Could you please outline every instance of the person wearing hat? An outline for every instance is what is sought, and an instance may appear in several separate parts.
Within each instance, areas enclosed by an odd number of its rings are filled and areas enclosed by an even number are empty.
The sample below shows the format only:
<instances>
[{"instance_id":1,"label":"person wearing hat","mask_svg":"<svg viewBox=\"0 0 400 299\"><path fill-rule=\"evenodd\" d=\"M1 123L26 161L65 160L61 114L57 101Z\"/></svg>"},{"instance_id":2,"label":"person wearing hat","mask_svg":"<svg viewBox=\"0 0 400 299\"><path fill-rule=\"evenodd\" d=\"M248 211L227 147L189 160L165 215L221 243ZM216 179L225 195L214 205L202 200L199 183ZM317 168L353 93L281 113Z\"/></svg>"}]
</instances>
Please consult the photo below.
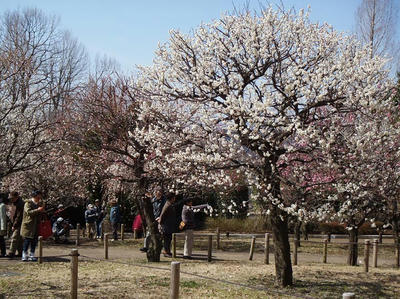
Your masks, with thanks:
<instances>
[{"instance_id":1,"label":"person wearing hat","mask_svg":"<svg viewBox=\"0 0 400 299\"><path fill-rule=\"evenodd\" d=\"M9 206L12 213L10 213L11 228L12 232L10 245L9 252L6 256L11 258L15 256L22 257L22 244L21 227L23 216L24 206L24 202L17 191L12 191L9 196L9 202L10 202Z\"/></svg>"},{"instance_id":2,"label":"person wearing hat","mask_svg":"<svg viewBox=\"0 0 400 299\"><path fill-rule=\"evenodd\" d=\"M93 239L95 230L95 223L97 216L96 217L96 212L92 204L88 204L87 209L85 212L85 214L86 228L89 239Z\"/></svg>"},{"instance_id":3,"label":"person wearing hat","mask_svg":"<svg viewBox=\"0 0 400 299\"><path fill-rule=\"evenodd\" d=\"M24 205L23 215L21 227L21 235L24 239L23 244L22 261L36 261L35 252L38 236L38 232L39 218L41 214L45 212L44 204L42 201L42 192L39 190L35 190L32 194L32 198L26 201ZM30 248L30 252L28 256L29 247Z\"/></svg>"}]
</instances>

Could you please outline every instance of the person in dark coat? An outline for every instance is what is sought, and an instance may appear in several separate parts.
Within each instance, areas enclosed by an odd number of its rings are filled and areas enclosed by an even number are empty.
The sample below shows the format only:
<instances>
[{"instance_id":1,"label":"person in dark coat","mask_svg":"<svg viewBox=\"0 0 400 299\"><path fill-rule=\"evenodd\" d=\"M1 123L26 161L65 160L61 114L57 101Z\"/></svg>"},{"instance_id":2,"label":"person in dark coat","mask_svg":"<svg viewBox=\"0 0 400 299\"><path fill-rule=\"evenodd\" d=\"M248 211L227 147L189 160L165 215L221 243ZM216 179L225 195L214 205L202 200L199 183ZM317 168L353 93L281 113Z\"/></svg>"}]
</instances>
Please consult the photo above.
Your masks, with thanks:
<instances>
[{"instance_id":1,"label":"person in dark coat","mask_svg":"<svg viewBox=\"0 0 400 299\"><path fill-rule=\"evenodd\" d=\"M24 206L24 202L16 191L12 191L9 197L10 205L13 211L11 218L10 217L11 222L11 226L12 232L9 252L6 257L22 256L22 244L21 227L23 216Z\"/></svg>"},{"instance_id":2,"label":"person in dark coat","mask_svg":"<svg viewBox=\"0 0 400 299\"><path fill-rule=\"evenodd\" d=\"M193 244L193 229L195 228L195 224L194 215L195 211L199 211L208 207L208 204L199 205L195 206L191 205L193 204L192 199L187 199L183 207L182 212L182 221L184 224L182 228L183 229L185 230L185 234L184 253L183 258L186 259L191 259Z\"/></svg>"},{"instance_id":3,"label":"person in dark coat","mask_svg":"<svg viewBox=\"0 0 400 299\"><path fill-rule=\"evenodd\" d=\"M160 215L159 220L160 231L163 237L164 243L164 249L163 253L165 257L172 257L170 249L171 245L172 235L176 230L177 222L177 218L175 209L174 204L176 200L176 196L173 192L167 195L167 200L162 210Z\"/></svg>"}]
</instances>

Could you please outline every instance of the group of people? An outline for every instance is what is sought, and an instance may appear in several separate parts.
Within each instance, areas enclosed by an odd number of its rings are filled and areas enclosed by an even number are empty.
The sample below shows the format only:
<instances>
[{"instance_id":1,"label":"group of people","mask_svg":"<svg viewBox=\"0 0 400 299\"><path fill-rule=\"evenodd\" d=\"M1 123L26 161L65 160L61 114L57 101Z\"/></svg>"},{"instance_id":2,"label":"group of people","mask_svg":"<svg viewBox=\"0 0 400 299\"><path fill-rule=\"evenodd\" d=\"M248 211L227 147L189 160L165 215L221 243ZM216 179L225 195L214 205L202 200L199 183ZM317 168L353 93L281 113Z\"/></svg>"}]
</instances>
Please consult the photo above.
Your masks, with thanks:
<instances>
[{"instance_id":1,"label":"group of people","mask_svg":"<svg viewBox=\"0 0 400 299\"><path fill-rule=\"evenodd\" d=\"M3 198L0 203L0 257L21 257L23 261L36 261L35 252L39 233L38 229L41 216L45 214L45 205L42 199L42 192L36 189L32 194L29 200L23 201L18 192L14 191L10 193L9 197ZM157 189L153 198L150 195L147 200L151 200L155 221L163 240L163 253L165 257L172 257L171 248L172 234L178 230L178 220L176 208L176 194L170 193L164 196L161 189ZM195 227L194 213L208 206L207 204L194 206L192 200L190 199L184 201L181 218L182 219L179 228L185 232L184 258L189 260L192 256L193 240L193 230ZM102 205L99 200L95 200L94 204L89 204L85 213L86 228L89 238L101 238L102 234L102 223L106 215L105 208L105 204ZM64 208L61 203L57 210L53 215L52 220L52 232L56 242L67 243L69 232L71 226L65 219L60 216ZM118 225L121 221L120 209L116 200L112 200L108 202L110 206L110 221L112 228L113 240L118 240ZM150 230L147 228L144 240L144 247L139 250L146 252L150 246L151 238ZM8 231L6 226L10 222L12 231L9 252L6 252L6 248L5 237ZM137 215L133 226L137 226L143 224Z\"/></svg>"},{"instance_id":2,"label":"group of people","mask_svg":"<svg viewBox=\"0 0 400 299\"><path fill-rule=\"evenodd\" d=\"M104 219L106 215L105 208L105 203L101 204L99 199L96 199L94 204L89 204L85 213L86 230L89 238L93 239L96 233L96 239L100 239L102 236L102 224ZM121 217L120 210L118 205L117 200L109 200L110 210L110 222L112 229L113 238L112 241L113 241L118 239L118 225L121 221Z\"/></svg>"},{"instance_id":3,"label":"group of people","mask_svg":"<svg viewBox=\"0 0 400 299\"><path fill-rule=\"evenodd\" d=\"M163 255L166 257L172 257L171 248L172 234L177 231L177 221L178 219L176 211L176 194L170 193L164 197L161 189L157 189L154 196L151 200L153 208L153 212L155 219L158 223L158 227L163 239ZM193 230L195 227L195 218L194 216L195 212L208 207L208 204L193 206L193 199L185 199L181 217L183 219L179 225L179 229L183 230L185 234L184 252L183 259L192 259L193 237ZM151 241L151 235L149 230L147 230L144 242L144 247L140 249L143 252L147 252Z\"/></svg>"},{"instance_id":4,"label":"group of people","mask_svg":"<svg viewBox=\"0 0 400 299\"><path fill-rule=\"evenodd\" d=\"M24 202L16 191L11 192L9 197L3 198L0 204L0 257L11 257L18 256L22 258L22 261L36 261L35 250L38 238L38 226L40 217L45 211L45 206L42 200L42 193L39 189L32 192L30 199ZM9 251L7 254L6 251L5 237L7 234L7 224L10 223L12 232Z\"/></svg>"}]
</instances>

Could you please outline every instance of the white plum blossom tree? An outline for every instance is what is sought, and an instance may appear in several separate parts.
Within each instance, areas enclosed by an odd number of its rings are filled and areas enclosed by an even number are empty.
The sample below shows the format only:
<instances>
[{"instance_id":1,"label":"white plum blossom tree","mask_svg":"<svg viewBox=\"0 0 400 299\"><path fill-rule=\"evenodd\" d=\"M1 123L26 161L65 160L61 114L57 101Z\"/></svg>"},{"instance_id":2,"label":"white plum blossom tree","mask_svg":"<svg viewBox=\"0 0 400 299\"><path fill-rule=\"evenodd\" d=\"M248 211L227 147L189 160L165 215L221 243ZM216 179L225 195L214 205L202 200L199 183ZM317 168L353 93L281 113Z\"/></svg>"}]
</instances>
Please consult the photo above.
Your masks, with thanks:
<instances>
[{"instance_id":1,"label":"white plum blossom tree","mask_svg":"<svg viewBox=\"0 0 400 299\"><path fill-rule=\"evenodd\" d=\"M185 103L187 125L179 137L190 141L184 151L174 154L175 163L184 166L195 165L191 180L201 183L224 184L230 183L220 170L232 168L245 173L249 183L256 190L255 195L270 215L275 246L276 277L279 284L285 286L293 284L288 235L288 213L295 213L297 209L291 198L282 197L282 185L291 183L282 173L295 154L311 154L318 147L329 146L319 142L321 133L331 125L327 120L333 116L373 105L373 100L382 96L388 89L387 73L382 69L385 61L379 57L369 58L368 49L361 47L353 38L337 32L326 24L312 24L304 12L275 12L271 7L256 15L247 12L237 15L226 15L209 24L203 24L190 35L171 30L170 40L157 51L153 66L142 69L140 81L141 86L154 101L164 101L166 105ZM295 177L301 177L305 167L291 167ZM297 159L305 164L307 159Z\"/></svg>"}]
</instances>

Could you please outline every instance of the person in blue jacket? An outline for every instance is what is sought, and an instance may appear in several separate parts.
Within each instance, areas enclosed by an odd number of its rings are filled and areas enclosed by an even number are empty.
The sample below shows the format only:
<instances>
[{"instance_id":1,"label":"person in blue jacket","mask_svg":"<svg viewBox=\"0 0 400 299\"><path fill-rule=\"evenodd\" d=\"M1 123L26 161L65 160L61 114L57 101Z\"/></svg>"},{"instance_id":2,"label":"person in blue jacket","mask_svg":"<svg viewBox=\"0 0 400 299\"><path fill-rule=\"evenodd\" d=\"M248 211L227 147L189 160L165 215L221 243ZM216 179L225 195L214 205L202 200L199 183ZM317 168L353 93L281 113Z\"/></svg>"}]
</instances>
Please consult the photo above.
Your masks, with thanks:
<instances>
[{"instance_id":1,"label":"person in blue jacket","mask_svg":"<svg viewBox=\"0 0 400 299\"><path fill-rule=\"evenodd\" d=\"M111 200L110 203L111 207L110 212L110 220L112 228L113 234L113 239L111 240L117 240L118 238L118 224L119 224L121 219L120 210L118 205L117 200Z\"/></svg>"}]
</instances>

